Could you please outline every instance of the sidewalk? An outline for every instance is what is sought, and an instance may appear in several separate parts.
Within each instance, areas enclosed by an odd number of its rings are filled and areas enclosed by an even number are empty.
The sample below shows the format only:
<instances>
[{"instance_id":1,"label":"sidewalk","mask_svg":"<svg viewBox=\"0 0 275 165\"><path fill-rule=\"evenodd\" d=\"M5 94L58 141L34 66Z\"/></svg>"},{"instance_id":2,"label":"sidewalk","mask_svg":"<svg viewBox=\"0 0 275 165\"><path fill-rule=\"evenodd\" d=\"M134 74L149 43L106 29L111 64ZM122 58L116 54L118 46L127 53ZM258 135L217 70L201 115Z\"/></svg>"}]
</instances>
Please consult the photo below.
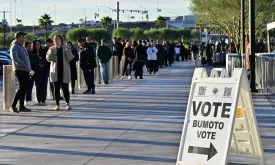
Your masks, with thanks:
<instances>
[{"instance_id":1,"label":"sidewalk","mask_svg":"<svg viewBox=\"0 0 275 165\"><path fill-rule=\"evenodd\" d=\"M107 165L174 165L176 161L181 134L194 66L189 62L184 62L160 70L159 76L145 74L144 80L119 80L113 81L109 86L97 85L97 95L83 95L81 94L73 95L71 104L74 110L70 111L54 111L54 100L49 100L46 107L32 107L33 112L29 113L12 114L8 112L0 112L0 164L33 165ZM275 158L275 113L266 98L262 96L254 96L254 101L261 134L266 157L270 165L274 164ZM64 109L65 104L61 102Z\"/></svg>"}]
</instances>

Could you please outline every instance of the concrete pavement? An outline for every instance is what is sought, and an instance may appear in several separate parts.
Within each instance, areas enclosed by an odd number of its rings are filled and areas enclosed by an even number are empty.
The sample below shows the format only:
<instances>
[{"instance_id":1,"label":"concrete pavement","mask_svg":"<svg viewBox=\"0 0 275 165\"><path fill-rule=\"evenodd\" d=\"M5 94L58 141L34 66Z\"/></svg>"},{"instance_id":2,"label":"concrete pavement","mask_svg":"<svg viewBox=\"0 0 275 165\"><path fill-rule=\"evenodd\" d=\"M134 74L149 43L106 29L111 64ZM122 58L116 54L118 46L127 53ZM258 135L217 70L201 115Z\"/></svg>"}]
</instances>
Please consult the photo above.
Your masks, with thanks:
<instances>
[{"instance_id":1,"label":"concrete pavement","mask_svg":"<svg viewBox=\"0 0 275 165\"><path fill-rule=\"evenodd\" d=\"M157 165L174 165L176 160L190 87L194 66L189 62L178 63L172 67L168 67L161 70L158 76L154 75L145 75L143 80L119 80L113 81L109 86L97 85L97 95L85 95L79 94L73 95L71 104L73 107L73 111L54 111L54 101L50 100L47 102L47 106L42 106L31 107L34 112L28 113L12 114L8 112L0 112L0 165L6 165L11 164L18 165L84 165ZM275 160L275 113L271 105L272 98L268 98L261 96L254 96L254 101L261 134L268 164L272 165ZM61 101L61 106L65 105Z\"/></svg>"}]
</instances>

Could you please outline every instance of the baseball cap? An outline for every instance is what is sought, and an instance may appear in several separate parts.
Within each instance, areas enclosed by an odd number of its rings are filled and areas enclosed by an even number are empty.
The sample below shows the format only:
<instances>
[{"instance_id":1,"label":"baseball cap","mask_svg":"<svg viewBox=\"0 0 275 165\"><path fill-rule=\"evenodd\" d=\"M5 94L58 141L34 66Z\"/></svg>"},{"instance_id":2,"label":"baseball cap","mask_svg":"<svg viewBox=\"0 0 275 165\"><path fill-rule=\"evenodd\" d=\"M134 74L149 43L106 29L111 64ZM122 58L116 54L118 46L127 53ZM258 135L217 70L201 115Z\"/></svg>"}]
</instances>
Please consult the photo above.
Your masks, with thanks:
<instances>
[{"instance_id":1,"label":"baseball cap","mask_svg":"<svg viewBox=\"0 0 275 165\"><path fill-rule=\"evenodd\" d=\"M27 33L20 31L15 33L15 38L16 38L27 35Z\"/></svg>"}]
</instances>

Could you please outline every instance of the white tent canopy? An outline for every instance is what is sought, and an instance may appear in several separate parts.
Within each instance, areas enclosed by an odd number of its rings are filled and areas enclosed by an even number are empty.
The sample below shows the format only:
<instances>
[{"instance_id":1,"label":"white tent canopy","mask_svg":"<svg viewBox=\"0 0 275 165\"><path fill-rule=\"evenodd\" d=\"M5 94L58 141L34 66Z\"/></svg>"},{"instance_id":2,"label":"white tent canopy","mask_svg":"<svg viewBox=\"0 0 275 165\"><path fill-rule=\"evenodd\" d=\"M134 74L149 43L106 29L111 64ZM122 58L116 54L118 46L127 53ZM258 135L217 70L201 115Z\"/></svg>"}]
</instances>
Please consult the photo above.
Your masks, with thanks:
<instances>
[{"instance_id":1,"label":"white tent canopy","mask_svg":"<svg viewBox=\"0 0 275 165\"><path fill-rule=\"evenodd\" d=\"M268 49L269 54L270 52L270 43L269 34L269 30L275 29L275 22L271 22L273 23L268 23L267 26L267 37Z\"/></svg>"}]
</instances>

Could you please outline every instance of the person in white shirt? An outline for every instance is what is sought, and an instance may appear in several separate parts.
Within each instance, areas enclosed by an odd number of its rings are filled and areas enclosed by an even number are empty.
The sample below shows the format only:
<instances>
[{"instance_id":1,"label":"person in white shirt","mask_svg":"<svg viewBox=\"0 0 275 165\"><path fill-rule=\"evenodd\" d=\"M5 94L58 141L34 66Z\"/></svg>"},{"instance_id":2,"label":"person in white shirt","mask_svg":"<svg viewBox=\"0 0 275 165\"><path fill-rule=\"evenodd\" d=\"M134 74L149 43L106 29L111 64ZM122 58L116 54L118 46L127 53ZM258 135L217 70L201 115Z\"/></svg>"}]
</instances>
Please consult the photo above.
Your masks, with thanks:
<instances>
[{"instance_id":1,"label":"person in white shirt","mask_svg":"<svg viewBox=\"0 0 275 165\"><path fill-rule=\"evenodd\" d=\"M155 46L155 43L153 43L155 42L151 43L147 50L148 59L149 63L149 72L151 75L153 71L155 75L158 70L157 58L157 54L158 50Z\"/></svg>"},{"instance_id":2,"label":"person in white shirt","mask_svg":"<svg viewBox=\"0 0 275 165\"><path fill-rule=\"evenodd\" d=\"M181 61L179 60L180 54L180 48L178 43L175 48L175 53L176 59L175 57L176 61Z\"/></svg>"}]
</instances>

